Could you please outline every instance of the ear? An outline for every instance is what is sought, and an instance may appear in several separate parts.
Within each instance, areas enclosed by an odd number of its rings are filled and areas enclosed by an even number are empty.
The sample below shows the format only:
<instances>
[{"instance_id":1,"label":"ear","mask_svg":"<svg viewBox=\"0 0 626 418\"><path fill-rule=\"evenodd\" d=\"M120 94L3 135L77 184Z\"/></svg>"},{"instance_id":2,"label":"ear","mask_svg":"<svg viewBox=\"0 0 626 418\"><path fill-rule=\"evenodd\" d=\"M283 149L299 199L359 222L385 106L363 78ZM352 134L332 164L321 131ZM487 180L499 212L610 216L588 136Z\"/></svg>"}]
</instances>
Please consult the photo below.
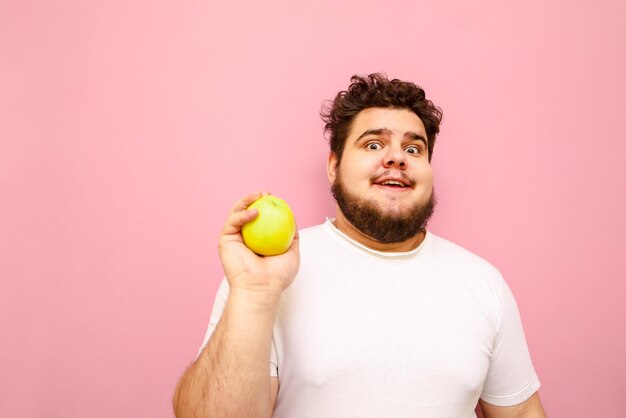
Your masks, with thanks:
<instances>
[{"instance_id":1,"label":"ear","mask_svg":"<svg viewBox=\"0 0 626 418\"><path fill-rule=\"evenodd\" d=\"M337 156L332 151L329 155L327 163L327 173L328 179L330 183L333 183L336 177L337 167Z\"/></svg>"}]
</instances>

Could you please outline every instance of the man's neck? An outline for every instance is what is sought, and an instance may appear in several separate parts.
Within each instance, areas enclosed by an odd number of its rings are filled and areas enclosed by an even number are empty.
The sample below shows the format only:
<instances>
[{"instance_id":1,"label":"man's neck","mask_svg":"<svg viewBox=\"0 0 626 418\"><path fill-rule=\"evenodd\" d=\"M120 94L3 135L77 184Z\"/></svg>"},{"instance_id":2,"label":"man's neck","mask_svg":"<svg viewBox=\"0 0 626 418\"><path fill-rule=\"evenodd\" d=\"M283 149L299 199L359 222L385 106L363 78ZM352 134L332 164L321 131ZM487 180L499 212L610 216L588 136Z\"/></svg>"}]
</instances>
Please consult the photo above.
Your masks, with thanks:
<instances>
[{"instance_id":1,"label":"man's neck","mask_svg":"<svg viewBox=\"0 0 626 418\"><path fill-rule=\"evenodd\" d=\"M405 252L410 251L418 247L423 241L426 235L426 231L422 231L405 241L401 242L385 244L375 240L364 234L347 220L341 211L337 210L336 218L333 223L335 227L348 236L358 242L372 249L384 252Z\"/></svg>"}]
</instances>

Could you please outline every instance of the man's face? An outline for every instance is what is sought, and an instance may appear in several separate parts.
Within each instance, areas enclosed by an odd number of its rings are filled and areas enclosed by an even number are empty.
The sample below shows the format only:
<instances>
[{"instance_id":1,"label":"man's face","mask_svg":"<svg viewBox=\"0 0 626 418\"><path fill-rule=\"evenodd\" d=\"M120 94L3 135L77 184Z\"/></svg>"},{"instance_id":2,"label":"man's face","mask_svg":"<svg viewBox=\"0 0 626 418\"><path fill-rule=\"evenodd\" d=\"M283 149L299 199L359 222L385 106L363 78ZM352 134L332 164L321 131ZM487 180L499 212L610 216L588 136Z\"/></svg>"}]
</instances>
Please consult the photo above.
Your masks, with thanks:
<instances>
[{"instance_id":1,"label":"man's face","mask_svg":"<svg viewBox=\"0 0 626 418\"><path fill-rule=\"evenodd\" d=\"M408 109L378 108L368 108L356 115L345 143L342 158L338 167L335 154L329 156L328 174L334 196L342 213L350 223L364 234L381 243L403 242L412 237L424 228L434 209L435 203L432 169L428 160L428 152L425 128L419 117Z\"/></svg>"}]
</instances>

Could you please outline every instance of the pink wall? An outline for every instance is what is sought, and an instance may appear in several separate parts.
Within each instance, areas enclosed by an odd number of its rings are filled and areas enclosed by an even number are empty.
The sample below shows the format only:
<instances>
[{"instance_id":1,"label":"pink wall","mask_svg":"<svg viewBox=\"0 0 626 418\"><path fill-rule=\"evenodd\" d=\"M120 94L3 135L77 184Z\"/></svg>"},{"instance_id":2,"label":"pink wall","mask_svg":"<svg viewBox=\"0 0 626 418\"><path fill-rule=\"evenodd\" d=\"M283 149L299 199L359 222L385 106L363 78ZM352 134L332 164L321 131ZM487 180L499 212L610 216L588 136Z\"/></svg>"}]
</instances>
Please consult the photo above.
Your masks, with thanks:
<instances>
[{"instance_id":1,"label":"pink wall","mask_svg":"<svg viewBox=\"0 0 626 418\"><path fill-rule=\"evenodd\" d=\"M347 84L350 74L385 70L390 76L416 80L445 111L444 123L433 161L440 204L430 229L486 257L501 269L517 297L535 365L542 382L541 396L550 417L623 417L626 382L625 286L626 258L620 253L624 236L626 125L625 5L624 1L568 2L529 1L507 6L495 1L379 1L253 2L75 1L41 2L8 0L0 3L0 331L0 417L172 417L170 401L176 381L201 344L216 287L222 275L216 251L216 237L232 202L251 189L266 188L290 202L301 228L318 223L334 210L323 170L327 151L318 114L321 103Z\"/></svg>"}]
</instances>

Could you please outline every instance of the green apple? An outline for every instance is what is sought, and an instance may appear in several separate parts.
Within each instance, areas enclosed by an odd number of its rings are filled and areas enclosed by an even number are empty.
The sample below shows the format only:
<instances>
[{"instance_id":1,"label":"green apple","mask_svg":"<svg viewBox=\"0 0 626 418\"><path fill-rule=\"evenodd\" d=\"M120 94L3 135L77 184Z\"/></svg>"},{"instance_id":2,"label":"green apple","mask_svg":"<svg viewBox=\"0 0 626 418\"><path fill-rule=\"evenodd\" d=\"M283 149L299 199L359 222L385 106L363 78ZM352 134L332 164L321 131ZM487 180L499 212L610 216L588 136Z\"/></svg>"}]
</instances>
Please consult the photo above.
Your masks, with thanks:
<instances>
[{"instance_id":1,"label":"green apple","mask_svg":"<svg viewBox=\"0 0 626 418\"><path fill-rule=\"evenodd\" d=\"M260 255L267 256L277 255L286 252L291 245L296 231L296 226L293 214L287 203L283 200L275 196L269 195L265 195L260 198L247 207L250 209L257 209L259 213L255 219L243 225L241 232L245 245L254 252Z\"/></svg>"}]
</instances>

